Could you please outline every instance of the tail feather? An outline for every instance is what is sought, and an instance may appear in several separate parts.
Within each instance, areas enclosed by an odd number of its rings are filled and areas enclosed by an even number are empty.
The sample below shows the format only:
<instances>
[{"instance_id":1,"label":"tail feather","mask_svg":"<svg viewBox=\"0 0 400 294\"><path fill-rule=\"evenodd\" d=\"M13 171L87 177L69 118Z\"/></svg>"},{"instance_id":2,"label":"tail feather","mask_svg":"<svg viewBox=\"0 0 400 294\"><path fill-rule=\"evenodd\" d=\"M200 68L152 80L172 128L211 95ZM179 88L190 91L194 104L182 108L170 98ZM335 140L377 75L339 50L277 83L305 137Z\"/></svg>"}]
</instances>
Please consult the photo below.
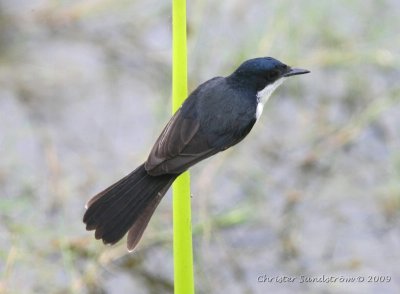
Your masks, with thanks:
<instances>
[{"instance_id":1,"label":"tail feather","mask_svg":"<svg viewBox=\"0 0 400 294\"><path fill-rule=\"evenodd\" d=\"M123 178L109 187L104 190L93 197L86 203L85 208L88 209L88 207L92 205L97 200L103 196L111 190L115 188L119 185L121 188L122 186L122 182L124 182L128 179L130 174L129 174Z\"/></svg>"},{"instance_id":2,"label":"tail feather","mask_svg":"<svg viewBox=\"0 0 400 294\"><path fill-rule=\"evenodd\" d=\"M129 251L132 251L136 246L140 240L142 236L144 231L147 226L150 219L159 203L175 179L174 177L161 191L157 193L157 195L145 209L140 216L128 231L127 246Z\"/></svg>"},{"instance_id":3,"label":"tail feather","mask_svg":"<svg viewBox=\"0 0 400 294\"><path fill-rule=\"evenodd\" d=\"M106 222L102 228L104 231L100 237L104 240L113 240L117 238L122 238L136 220L143 212L148 204L158 192L156 187L140 185L142 181L141 179L136 185L123 194L124 198L129 197L129 199L123 206L118 203L116 203L105 212L104 213ZM132 189L136 193L134 194L140 197L131 197ZM133 189L137 186L137 190Z\"/></svg>"},{"instance_id":4,"label":"tail feather","mask_svg":"<svg viewBox=\"0 0 400 294\"><path fill-rule=\"evenodd\" d=\"M106 189L99 193L88 201L85 207L87 209L90 207L91 212L86 212L84 216L83 222L86 223L86 230L94 230L98 226L99 220L98 218L105 215L105 211L109 206L110 202L118 203L117 197L121 198L123 195L123 189L129 188L129 184L128 186L127 183L133 173L134 174L136 170L123 178Z\"/></svg>"},{"instance_id":5,"label":"tail feather","mask_svg":"<svg viewBox=\"0 0 400 294\"><path fill-rule=\"evenodd\" d=\"M128 250L131 251L134 249L140 240L149 221L159 203L163 196L159 192L157 196L157 197L154 198L151 203L147 206L143 212L131 227L128 232L127 243Z\"/></svg>"},{"instance_id":6,"label":"tail feather","mask_svg":"<svg viewBox=\"0 0 400 294\"><path fill-rule=\"evenodd\" d=\"M137 245L151 217L162 198L172 183L178 175L174 174L170 174L158 176L150 176L146 171L143 164L134 171L92 198L87 204L87 210L83 218L87 230L95 230L95 235L96 239L102 239L105 244L113 244L117 242L129 231L128 238L128 249L131 250Z\"/></svg>"},{"instance_id":7,"label":"tail feather","mask_svg":"<svg viewBox=\"0 0 400 294\"><path fill-rule=\"evenodd\" d=\"M144 196L151 196L149 195L144 195L146 187L145 185L141 185L143 180L146 175L140 177L140 179L136 173L135 178L137 181L131 184L123 184L126 189L121 189L113 193L114 197L112 201L108 201L108 206L105 206L101 212L100 218L103 220L104 224L103 226L106 231L112 232L115 227L120 226L124 222L129 220L129 215L134 215L138 212L136 210L141 209L141 204L147 200ZM135 197L130 197L133 190L135 193ZM132 209L128 211L127 207L130 207L133 203ZM125 201L124 205L121 205L121 201Z\"/></svg>"}]
</instances>

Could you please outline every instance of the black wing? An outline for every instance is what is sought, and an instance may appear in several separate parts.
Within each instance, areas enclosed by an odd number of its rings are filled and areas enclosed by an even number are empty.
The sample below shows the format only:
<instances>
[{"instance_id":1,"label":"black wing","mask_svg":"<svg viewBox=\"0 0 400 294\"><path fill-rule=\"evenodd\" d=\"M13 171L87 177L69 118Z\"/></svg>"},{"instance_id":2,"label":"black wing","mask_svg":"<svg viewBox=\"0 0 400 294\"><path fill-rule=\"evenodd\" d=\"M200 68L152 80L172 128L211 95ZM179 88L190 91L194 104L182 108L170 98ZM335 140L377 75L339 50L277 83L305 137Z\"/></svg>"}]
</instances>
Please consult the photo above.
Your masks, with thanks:
<instances>
[{"instance_id":1,"label":"black wing","mask_svg":"<svg viewBox=\"0 0 400 294\"><path fill-rule=\"evenodd\" d=\"M175 173L176 174L183 172L196 163L221 151L226 149L242 140L248 133L254 124L255 120L255 105L251 104L244 108L242 103L241 109L233 109L231 105L235 105L233 100L244 98L241 96L235 97L235 92L231 90L222 77L217 77L206 82L198 87L187 99L182 106L169 121L154 145L145 164L146 171L151 175L157 176L158 175ZM230 120L226 115L227 107L230 114Z\"/></svg>"},{"instance_id":2,"label":"black wing","mask_svg":"<svg viewBox=\"0 0 400 294\"><path fill-rule=\"evenodd\" d=\"M154 145L145 164L145 168L150 175L159 175L171 173L181 173L196 163L220 151L209 146L207 138L200 129L200 122L197 118L197 116L193 111L190 116L184 115L181 107L169 121Z\"/></svg>"}]
</instances>

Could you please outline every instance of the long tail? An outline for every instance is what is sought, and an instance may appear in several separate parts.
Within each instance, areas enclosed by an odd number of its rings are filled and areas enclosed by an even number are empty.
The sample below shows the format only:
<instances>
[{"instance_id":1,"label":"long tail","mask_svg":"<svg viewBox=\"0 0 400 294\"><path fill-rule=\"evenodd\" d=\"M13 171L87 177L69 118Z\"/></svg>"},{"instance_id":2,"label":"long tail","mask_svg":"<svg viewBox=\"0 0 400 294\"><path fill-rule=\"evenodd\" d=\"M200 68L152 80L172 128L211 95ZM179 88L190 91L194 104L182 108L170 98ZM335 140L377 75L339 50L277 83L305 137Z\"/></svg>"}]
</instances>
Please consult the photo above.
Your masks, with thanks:
<instances>
[{"instance_id":1,"label":"long tail","mask_svg":"<svg viewBox=\"0 0 400 294\"><path fill-rule=\"evenodd\" d=\"M132 251L139 241L149 221L160 201L178 175L176 174L169 174L158 176L150 176L146 171L143 163L135 170L108 188L93 197L87 204L87 210L84 215L83 221L86 225L86 230L95 230L95 239L102 239L105 244L113 244L117 242L129 231L128 236L128 249Z\"/></svg>"}]
</instances>

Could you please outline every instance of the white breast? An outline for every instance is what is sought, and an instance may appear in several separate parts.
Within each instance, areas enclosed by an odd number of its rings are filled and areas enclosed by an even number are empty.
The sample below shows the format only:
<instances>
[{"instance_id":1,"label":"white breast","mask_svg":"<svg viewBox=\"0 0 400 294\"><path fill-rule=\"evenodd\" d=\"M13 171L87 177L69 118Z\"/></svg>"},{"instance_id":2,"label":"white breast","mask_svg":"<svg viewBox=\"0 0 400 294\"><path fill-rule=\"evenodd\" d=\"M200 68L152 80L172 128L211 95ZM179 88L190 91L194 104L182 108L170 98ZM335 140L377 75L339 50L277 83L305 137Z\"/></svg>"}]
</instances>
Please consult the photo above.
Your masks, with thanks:
<instances>
[{"instance_id":1,"label":"white breast","mask_svg":"<svg viewBox=\"0 0 400 294\"><path fill-rule=\"evenodd\" d=\"M285 79L286 78L281 78L277 80L274 83L267 86L262 90L257 93L257 100L258 102L256 112L256 119L258 120L261 115L262 111L263 111L264 105L268 100L271 95L276 88L282 84Z\"/></svg>"}]
</instances>

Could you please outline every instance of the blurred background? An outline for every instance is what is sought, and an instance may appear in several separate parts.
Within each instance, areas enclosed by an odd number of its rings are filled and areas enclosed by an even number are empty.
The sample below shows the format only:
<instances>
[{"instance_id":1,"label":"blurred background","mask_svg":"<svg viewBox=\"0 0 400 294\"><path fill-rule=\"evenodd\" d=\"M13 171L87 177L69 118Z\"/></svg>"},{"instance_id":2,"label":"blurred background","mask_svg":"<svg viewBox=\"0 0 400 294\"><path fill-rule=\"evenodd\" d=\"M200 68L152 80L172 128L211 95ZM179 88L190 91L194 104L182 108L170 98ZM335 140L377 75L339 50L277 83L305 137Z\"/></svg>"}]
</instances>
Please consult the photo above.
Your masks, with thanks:
<instances>
[{"instance_id":1,"label":"blurred background","mask_svg":"<svg viewBox=\"0 0 400 294\"><path fill-rule=\"evenodd\" d=\"M216 1L194 0L188 3L189 89L216 75L228 75L244 60L259 56L273 56L291 65L310 69L312 74L291 79L277 90L265 108L262 118L244 142L192 169L192 187L196 293L400 293L400 70L400 2L395 0L280 1ZM129 172L145 160L152 144L171 115L171 1L99 0L83 1L26 0L0 0L0 293L173 293L173 280L171 195L166 194L135 253L127 254L124 241L112 247L106 247L85 230L82 220L85 202L92 196ZM365 283L299 283L300 276L366 277ZM295 283L258 282L260 277L298 277ZM390 282L366 282L369 277L390 277Z\"/></svg>"}]
</instances>

